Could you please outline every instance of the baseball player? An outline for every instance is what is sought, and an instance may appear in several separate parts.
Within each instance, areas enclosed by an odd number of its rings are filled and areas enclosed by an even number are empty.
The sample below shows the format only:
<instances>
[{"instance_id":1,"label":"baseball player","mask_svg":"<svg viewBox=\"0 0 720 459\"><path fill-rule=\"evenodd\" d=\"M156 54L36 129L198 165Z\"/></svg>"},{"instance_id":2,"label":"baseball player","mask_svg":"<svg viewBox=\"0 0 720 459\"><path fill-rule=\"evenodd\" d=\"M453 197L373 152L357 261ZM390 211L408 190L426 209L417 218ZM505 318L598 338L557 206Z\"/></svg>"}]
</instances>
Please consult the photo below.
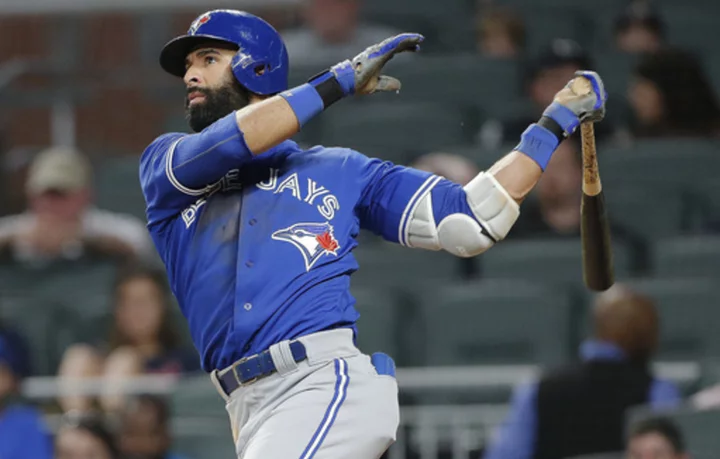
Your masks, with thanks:
<instances>
[{"instance_id":1,"label":"baseball player","mask_svg":"<svg viewBox=\"0 0 720 459\"><path fill-rule=\"evenodd\" d=\"M383 67L398 52L417 51L424 37L414 33L392 37L292 88L288 89L288 55L280 35L262 19L240 11L214 10L197 17L186 35L170 41L160 54L161 67L185 82L187 115L194 134L170 133L157 137L141 156L140 178L147 205L148 225L206 371L227 403L238 458L378 459L395 439L399 413L393 359L382 353L366 356L353 345L357 313L349 290L350 274L358 268L352 254L361 227L392 241L413 248L447 251L461 257L477 256L505 237L519 215L519 203L537 182L557 145L585 119L601 120L606 97L600 77L591 72L582 73L593 82L594 92L583 97L563 88L541 119L526 130L515 150L463 187L427 173L370 158L350 149L317 146L305 151L289 140L305 123L344 98L400 89L400 81L380 74Z\"/></svg>"}]
</instances>

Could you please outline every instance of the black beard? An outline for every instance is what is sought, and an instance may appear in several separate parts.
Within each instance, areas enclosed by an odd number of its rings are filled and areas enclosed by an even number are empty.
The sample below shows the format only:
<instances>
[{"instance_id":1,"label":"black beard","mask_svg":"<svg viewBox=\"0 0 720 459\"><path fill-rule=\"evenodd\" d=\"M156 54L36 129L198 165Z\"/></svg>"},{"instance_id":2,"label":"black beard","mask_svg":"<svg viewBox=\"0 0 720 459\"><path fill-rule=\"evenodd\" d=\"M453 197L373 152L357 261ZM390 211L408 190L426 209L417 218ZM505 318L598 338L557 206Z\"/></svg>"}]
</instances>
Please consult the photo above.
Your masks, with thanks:
<instances>
[{"instance_id":1,"label":"black beard","mask_svg":"<svg viewBox=\"0 0 720 459\"><path fill-rule=\"evenodd\" d=\"M205 97L204 101L190 107L187 97L185 101L186 115L190 128L195 132L199 132L218 120L234 111L239 110L248 105L250 101L250 92L233 78L231 82L217 89L197 88L189 88L186 93L197 92L202 93Z\"/></svg>"}]
</instances>

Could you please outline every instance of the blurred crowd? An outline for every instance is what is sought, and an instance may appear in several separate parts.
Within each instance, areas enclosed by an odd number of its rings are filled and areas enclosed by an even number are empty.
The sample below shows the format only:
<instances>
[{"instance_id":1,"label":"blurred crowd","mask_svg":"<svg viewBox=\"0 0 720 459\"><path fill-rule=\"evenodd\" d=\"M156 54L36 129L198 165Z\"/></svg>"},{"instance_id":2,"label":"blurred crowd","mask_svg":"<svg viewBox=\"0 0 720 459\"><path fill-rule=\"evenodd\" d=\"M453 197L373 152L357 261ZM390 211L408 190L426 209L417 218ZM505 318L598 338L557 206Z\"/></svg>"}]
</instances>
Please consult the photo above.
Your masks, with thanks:
<instances>
[{"instance_id":1,"label":"blurred crowd","mask_svg":"<svg viewBox=\"0 0 720 459\"><path fill-rule=\"evenodd\" d=\"M178 313L142 218L101 208L95 202L94 158L74 148L46 147L30 158L17 156L24 137L6 127L3 142L5 174L0 223L0 261L11 269L33 269L37 276L56 268L71 271L82 263L108 262L116 268L114 283L103 290L111 305L110 319L92 331L93 339L76 338L63 352L54 373L67 388L86 378L104 378L108 389L97 397L71 395L58 398L48 410L62 415L60 426L53 434L38 411L21 398L22 380L33 375L31 349L17 324L3 316L0 301L0 459L57 457L63 459L178 459L171 450L170 409L162 398L146 395L130 398L119 395L123 379L146 374L185 375L199 371L199 357L188 341L185 328L173 319ZM634 405L649 404L660 410L686 403L702 408L720 407L720 387L709 387L686 400L674 384L656 377L649 368L659 339L659 318L652 299L620 286L600 297L594 307L592 331L582 345L578 362L547 372L539 381L516 388L509 417L489 444L487 459L558 458L590 453L627 450L628 459L688 459L682 435L672 421L661 417L644 419L630 428L624 424L624 412ZM680 48L669 40L662 11L649 2L631 2L614 18L610 31L615 52L637 55L626 96L628 113L611 102L609 110L619 110L596 128L599 141L624 145L639 139L672 138L720 139L720 102L703 62L693 50ZM500 60L521 59L526 64L521 93L524 104L512 113L486 117L473 135L476 148L492 151L515 141L577 70L595 68L592 52L568 37L555 37L536 53L528 52L528 30L523 16L510 7L479 1L474 31L476 55ZM364 20L362 0L306 0L293 21L277 14L292 61L320 67L345 59L399 31L388 25ZM561 144L509 237L513 239L570 238L580 235L581 147L576 138ZM410 164L464 185L480 171L477 161L446 151L431 151L413 158ZM641 254L645 249L642 237L614 221L613 238L635 247ZM710 233L720 230L710 222L706 230ZM156 135L164 128L158 122Z\"/></svg>"}]
</instances>

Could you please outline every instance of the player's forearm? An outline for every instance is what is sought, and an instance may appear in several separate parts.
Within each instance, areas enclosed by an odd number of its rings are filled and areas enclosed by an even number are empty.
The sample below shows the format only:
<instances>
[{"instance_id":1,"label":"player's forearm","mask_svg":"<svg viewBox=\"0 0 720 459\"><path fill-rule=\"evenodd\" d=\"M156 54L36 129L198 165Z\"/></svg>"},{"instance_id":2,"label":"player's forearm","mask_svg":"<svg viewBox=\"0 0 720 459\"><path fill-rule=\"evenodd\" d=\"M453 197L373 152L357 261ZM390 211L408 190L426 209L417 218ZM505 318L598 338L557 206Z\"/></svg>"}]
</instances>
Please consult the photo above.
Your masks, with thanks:
<instances>
[{"instance_id":1,"label":"player's forearm","mask_svg":"<svg viewBox=\"0 0 720 459\"><path fill-rule=\"evenodd\" d=\"M258 155L288 139L298 132L300 125L297 117L290 105L283 97L275 96L260 102L250 105L236 112L237 124L244 137L247 148L254 155Z\"/></svg>"},{"instance_id":2,"label":"player's forearm","mask_svg":"<svg viewBox=\"0 0 720 459\"><path fill-rule=\"evenodd\" d=\"M513 151L494 164L487 172L492 174L500 184L515 201L521 203L537 183L542 174L542 170L538 163L522 152L517 151Z\"/></svg>"}]
</instances>

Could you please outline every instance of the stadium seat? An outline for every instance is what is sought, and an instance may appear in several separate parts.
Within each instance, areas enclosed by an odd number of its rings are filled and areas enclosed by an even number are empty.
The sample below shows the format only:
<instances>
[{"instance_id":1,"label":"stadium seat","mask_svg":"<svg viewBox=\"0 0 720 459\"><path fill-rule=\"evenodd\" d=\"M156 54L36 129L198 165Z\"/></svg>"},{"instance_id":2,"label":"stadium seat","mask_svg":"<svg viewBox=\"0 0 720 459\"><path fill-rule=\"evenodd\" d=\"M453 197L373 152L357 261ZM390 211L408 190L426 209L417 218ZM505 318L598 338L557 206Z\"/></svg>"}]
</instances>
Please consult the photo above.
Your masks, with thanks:
<instances>
[{"instance_id":1,"label":"stadium seat","mask_svg":"<svg viewBox=\"0 0 720 459\"><path fill-rule=\"evenodd\" d=\"M441 106L422 103L412 104L373 102L350 103L333 108L332 116L324 117L322 125L322 141L327 146L340 146L354 148L367 155L403 164L412 157L414 153L424 153L450 145L454 145L468 138L469 134L463 129L463 118L460 112Z\"/></svg>"},{"instance_id":2,"label":"stadium seat","mask_svg":"<svg viewBox=\"0 0 720 459\"><path fill-rule=\"evenodd\" d=\"M718 24L717 19L720 12L717 1L710 5L694 5L690 9L686 4L666 5L662 10L663 18L667 25L667 41L682 49L688 49L694 51L702 51L715 52L716 48L714 43L709 37L716 36Z\"/></svg>"},{"instance_id":3,"label":"stadium seat","mask_svg":"<svg viewBox=\"0 0 720 459\"><path fill-rule=\"evenodd\" d=\"M683 193L670 185L664 186L659 182L631 184L624 183L609 183L603 180L608 217L612 223L645 238L653 238L676 235L690 228L692 220L686 207Z\"/></svg>"},{"instance_id":4,"label":"stadium seat","mask_svg":"<svg viewBox=\"0 0 720 459\"><path fill-rule=\"evenodd\" d=\"M503 241L479 257L482 278L499 278L510 279L517 278L540 282L575 285L579 285L583 282L582 265L582 247L580 238L556 239L516 240L511 237L507 240ZM613 241L613 258L615 274L619 277L628 277L632 271L632 254L628 246L619 241Z\"/></svg>"},{"instance_id":5,"label":"stadium seat","mask_svg":"<svg viewBox=\"0 0 720 459\"><path fill-rule=\"evenodd\" d=\"M720 169L720 143L712 140L694 139L668 139L640 140L628 148L614 148L608 145L599 147L599 159L604 183L624 182L629 183L660 182L666 186L689 186L703 180L717 179L716 170ZM656 203L662 202L655 199Z\"/></svg>"},{"instance_id":6,"label":"stadium seat","mask_svg":"<svg viewBox=\"0 0 720 459\"><path fill-rule=\"evenodd\" d=\"M720 298L720 286L716 281L709 279L642 279L625 282L627 286L654 299L659 312L661 327L658 360L701 360L709 357L714 345L714 336L717 332L717 325L720 321L720 309L718 305Z\"/></svg>"},{"instance_id":7,"label":"stadium seat","mask_svg":"<svg viewBox=\"0 0 720 459\"><path fill-rule=\"evenodd\" d=\"M609 100L608 104L614 111L617 101L627 98L627 91L638 59L637 55L615 52L602 52L593 57L595 68L602 78L609 95Z\"/></svg>"},{"instance_id":8,"label":"stadium seat","mask_svg":"<svg viewBox=\"0 0 720 459\"><path fill-rule=\"evenodd\" d=\"M224 412L224 404L222 398L215 389L207 375L203 374L196 376L190 376L184 377L170 394L170 401L173 416L209 416L216 415Z\"/></svg>"},{"instance_id":9,"label":"stadium seat","mask_svg":"<svg viewBox=\"0 0 720 459\"><path fill-rule=\"evenodd\" d=\"M664 277L675 277L679 278L696 277L720 278L720 236L705 236L697 235L662 239L655 242L653 252L653 264L655 276Z\"/></svg>"},{"instance_id":10,"label":"stadium seat","mask_svg":"<svg viewBox=\"0 0 720 459\"><path fill-rule=\"evenodd\" d=\"M3 295L0 299L0 323L7 325L22 335L27 341L31 358L31 370L33 374L41 376L54 374L58 361L58 351L55 347L58 320L62 317L58 312L57 305L49 304L38 304L21 297L10 298Z\"/></svg>"},{"instance_id":11,"label":"stadium seat","mask_svg":"<svg viewBox=\"0 0 720 459\"><path fill-rule=\"evenodd\" d=\"M351 292L356 301L356 308L360 315L356 344L363 352L369 355L375 352L385 352L394 358L399 365L402 360L400 349L401 333L400 319L403 306L394 292L386 292L379 288L365 288L353 288Z\"/></svg>"},{"instance_id":12,"label":"stadium seat","mask_svg":"<svg viewBox=\"0 0 720 459\"><path fill-rule=\"evenodd\" d=\"M383 242L375 245L356 248L353 253L360 267L351 277L351 283L353 287L390 287L397 290L413 290L427 282L435 280L448 281L458 280L461 275L461 268L460 259L446 252L407 248L397 245Z\"/></svg>"},{"instance_id":13,"label":"stadium seat","mask_svg":"<svg viewBox=\"0 0 720 459\"><path fill-rule=\"evenodd\" d=\"M421 308L426 365L445 365L527 363L550 365L562 362L568 357L570 342L571 301L568 295L561 291L517 279L509 280L486 281L462 285L437 285L434 289L429 286L417 292L416 298Z\"/></svg>"},{"instance_id":14,"label":"stadium seat","mask_svg":"<svg viewBox=\"0 0 720 459\"><path fill-rule=\"evenodd\" d=\"M125 157L104 157L102 161L96 165L95 176L95 199L97 206L103 209L115 212L130 214L145 221L145 203L139 181L139 156L129 156Z\"/></svg>"},{"instance_id":15,"label":"stadium seat","mask_svg":"<svg viewBox=\"0 0 720 459\"><path fill-rule=\"evenodd\" d=\"M460 106L480 107L483 112L498 117L509 103L520 97L520 70L518 61L490 59L473 54L462 54L460 55L434 56L420 56L410 61L394 63L388 66L388 74L398 77L404 85L399 95L403 101L423 101Z\"/></svg>"}]
</instances>

